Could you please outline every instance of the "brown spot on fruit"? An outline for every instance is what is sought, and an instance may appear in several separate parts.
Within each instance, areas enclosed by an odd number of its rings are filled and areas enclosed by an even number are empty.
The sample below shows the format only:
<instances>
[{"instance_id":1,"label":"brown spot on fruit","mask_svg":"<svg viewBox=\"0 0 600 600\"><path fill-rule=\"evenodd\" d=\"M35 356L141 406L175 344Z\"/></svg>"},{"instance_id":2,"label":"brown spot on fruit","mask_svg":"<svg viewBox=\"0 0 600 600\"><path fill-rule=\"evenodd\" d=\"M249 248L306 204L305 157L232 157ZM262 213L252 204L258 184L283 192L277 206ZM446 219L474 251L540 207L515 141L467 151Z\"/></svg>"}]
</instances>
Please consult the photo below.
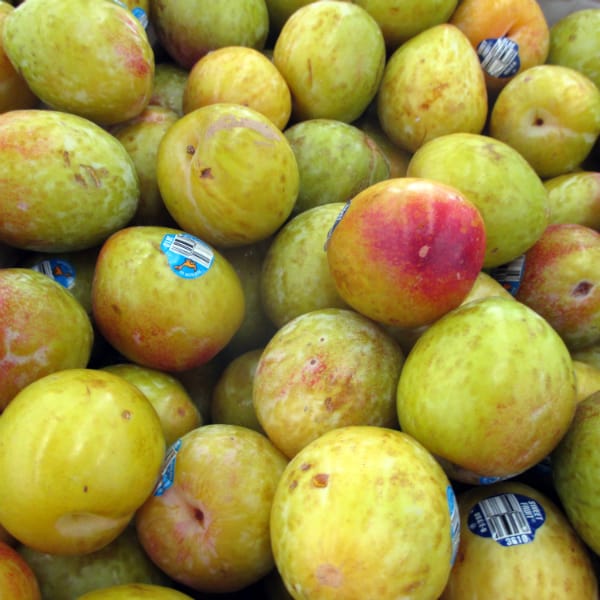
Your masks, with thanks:
<instances>
[{"instance_id":1,"label":"brown spot on fruit","mask_svg":"<svg viewBox=\"0 0 600 600\"><path fill-rule=\"evenodd\" d=\"M210 167L206 167L201 170L200 175L201 178L208 178L213 179L212 171Z\"/></svg>"},{"instance_id":2,"label":"brown spot on fruit","mask_svg":"<svg viewBox=\"0 0 600 600\"><path fill-rule=\"evenodd\" d=\"M195 508L193 512L193 515L196 520L201 524L205 523L204 522L204 515L203 511L197 508Z\"/></svg>"},{"instance_id":3,"label":"brown spot on fruit","mask_svg":"<svg viewBox=\"0 0 600 600\"><path fill-rule=\"evenodd\" d=\"M343 583L343 575L338 568L330 564L320 564L315 571L315 576L321 585L335 588L339 588Z\"/></svg>"},{"instance_id":4,"label":"brown spot on fruit","mask_svg":"<svg viewBox=\"0 0 600 600\"><path fill-rule=\"evenodd\" d=\"M324 473L320 473L315 475L312 479L312 483L314 487L322 488L327 487L328 483L329 475Z\"/></svg>"},{"instance_id":5,"label":"brown spot on fruit","mask_svg":"<svg viewBox=\"0 0 600 600\"><path fill-rule=\"evenodd\" d=\"M132 415L130 411L129 410L125 410L121 413L121 417L126 420L130 420Z\"/></svg>"},{"instance_id":6,"label":"brown spot on fruit","mask_svg":"<svg viewBox=\"0 0 600 600\"><path fill-rule=\"evenodd\" d=\"M593 288L593 284L588 281L580 281L573 289L571 293L572 297L580 297L589 295Z\"/></svg>"},{"instance_id":7,"label":"brown spot on fruit","mask_svg":"<svg viewBox=\"0 0 600 600\"><path fill-rule=\"evenodd\" d=\"M195 147L191 144L186 147L186 153L190 155L194 155L195 153Z\"/></svg>"}]
</instances>

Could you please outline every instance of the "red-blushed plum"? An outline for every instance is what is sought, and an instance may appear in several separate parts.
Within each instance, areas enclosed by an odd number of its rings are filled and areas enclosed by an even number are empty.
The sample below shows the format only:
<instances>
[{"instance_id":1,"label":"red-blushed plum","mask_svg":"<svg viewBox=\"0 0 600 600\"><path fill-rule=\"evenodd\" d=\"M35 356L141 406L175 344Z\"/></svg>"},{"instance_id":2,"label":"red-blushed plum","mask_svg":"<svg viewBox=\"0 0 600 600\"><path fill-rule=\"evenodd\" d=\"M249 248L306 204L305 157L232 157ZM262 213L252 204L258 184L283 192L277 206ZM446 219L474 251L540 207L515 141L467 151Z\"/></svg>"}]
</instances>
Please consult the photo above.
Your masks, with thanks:
<instances>
[{"instance_id":1,"label":"red-blushed plum","mask_svg":"<svg viewBox=\"0 0 600 600\"><path fill-rule=\"evenodd\" d=\"M494 97L515 75L533 66L545 63L550 43L550 34L549 27L540 2L536 0L496 0L492 3L482 0L462 0L458 5L449 22L458 27L468 38L479 56L490 98Z\"/></svg>"},{"instance_id":2,"label":"red-blushed plum","mask_svg":"<svg viewBox=\"0 0 600 600\"><path fill-rule=\"evenodd\" d=\"M452 486L437 461L417 442L405 433L383 427L351 426L330 430L303 448L288 464L277 487L271 512L271 537L276 566L292 598L331 600L368 598L426 600L438 598L447 581L458 542L458 513Z\"/></svg>"},{"instance_id":3,"label":"red-blushed plum","mask_svg":"<svg viewBox=\"0 0 600 600\"><path fill-rule=\"evenodd\" d=\"M331 202L302 211L287 222L274 237L265 255L259 277L261 303L270 321L279 328L292 319L309 311L325 308L349 308L340 296L330 273L325 246L328 234L344 206L343 202Z\"/></svg>"},{"instance_id":4,"label":"red-blushed plum","mask_svg":"<svg viewBox=\"0 0 600 600\"><path fill-rule=\"evenodd\" d=\"M424 144L414 153L408 165L407 176L433 179L454 187L475 205L480 212L484 221L486 233L486 250L483 267L489 268L508 263L517 258L537 241L548 224L548 194L541 179L525 158L510 146L486 135L463 133L454 133L438 137Z\"/></svg>"},{"instance_id":5,"label":"red-blushed plum","mask_svg":"<svg viewBox=\"0 0 600 600\"><path fill-rule=\"evenodd\" d=\"M283 325L274 335L264 349L255 371L253 386L253 404L259 422L269 438L285 455L291 458L307 444L329 430L346 425L370 425L396 427L395 392L404 357L400 348L390 335L370 319L350 309L324 308L302 314Z\"/></svg>"},{"instance_id":6,"label":"red-blushed plum","mask_svg":"<svg viewBox=\"0 0 600 600\"><path fill-rule=\"evenodd\" d=\"M292 120L297 121L318 118L332 119L350 123L361 115L375 96L382 77L386 58L385 42L380 27L367 11L355 3L324 0L306 4L295 11L285 23L275 41L273 52L273 62L288 84L292 95Z\"/></svg>"},{"instance_id":7,"label":"red-blushed plum","mask_svg":"<svg viewBox=\"0 0 600 600\"><path fill-rule=\"evenodd\" d=\"M478 597L484 589L486 597L522 599L539 598L576 598L580 600L595 600L598 596L598 585L590 553L566 517L562 509L548 496L530 485L517 481L506 481L487 486L475 486L457 495L460 518L460 543L455 563L440 600L461 600Z\"/></svg>"},{"instance_id":8,"label":"red-blushed plum","mask_svg":"<svg viewBox=\"0 0 600 600\"><path fill-rule=\"evenodd\" d=\"M225 593L238 591L260 580L274 568L269 523L273 495L287 462L286 457L262 434L246 427L229 424L210 424L195 429L184 436L168 450L161 477L153 493L136 513L136 531L146 552L159 568L174 580L194 590L209 593Z\"/></svg>"},{"instance_id":9,"label":"red-blushed plum","mask_svg":"<svg viewBox=\"0 0 600 600\"><path fill-rule=\"evenodd\" d=\"M34 108L39 103L39 99L30 89L23 77L17 72L7 56L3 48L2 37L2 33L4 21L7 15L14 10L14 6L8 2L0 0L0 113L10 110Z\"/></svg>"},{"instance_id":10,"label":"red-blushed plum","mask_svg":"<svg viewBox=\"0 0 600 600\"><path fill-rule=\"evenodd\" d=\"M3 43L7 56L35 94L47 105L57 110L81 116L104 126L124 121L138 115L148 104L152 90L155 64L153 50L142 24L128 9L115 2L90 2L86 0L65 0L59 3L49 3L44 0L21 2L4 20Z\"/></svg>"},{"instance_id":11,"label":"red-blushed plum","mask_svg":"<svg viewBox=\"0 0 600 600\"><path fill-rule=\"evenodd\" d=\"M245 303L243 289L239 278L232 266L218 251L199 239L181 230L154 226L135 226L122 229L111 236L103 245L98 256L92 287L92 305L94 321L99 330L109 343L129 360L144 366L164 371L182 371L191 369L209 361L224 348L240 326L244 317Z\"/></svg>"},{"instance_id":12,"label":"red-blushed plum","mask_svg":"<svg viewBox=\"0 0 600 600\"><path fill-rule=\"evenodd\" d=\"M600 230L600 172L582 170L557 176L545 180L544 184L548 192L549 218L549 223L574 223L586 226L596 230Z\"/></svg>"},{"instance_id":13,"label":"red-blushed plum","mask_svg":"<svg viewBox=\"0 0 600 600\"><path fill-rule=\"evenodd\" d=\"M0 115L0 241L21 249L44 252L76 251L99 245L112 233L126 225L136 212L140 190L135 165L122 144L104 129L89 120L70 113L47 109L12 110Z\"/></svg>"},{"instance_id":14,"label":"red-blushed plum","mask_svg":"<svg viewBox=\"0 0 600 600\"><path fill-rule=\"evenodd\" d=\"M26 561L12 546L0 541L0 597L9 600L42 600L42 597L37 579L32 569Z\"/></svg>"},{"instance_id":15,"label":"red-blushed plum","mask_svg":"<svg viewBox=\"0 0 600 600\"><path fill-rule=\"evenodd\" d=\"M48 374L68 368L86 367L91 355L94 333L90 318L83 307L73 295L59 283L39 272L25 268L0 268L0 345L3 349L0 359L0 413L11 402L15 395L30 383Z\"/></svg>"},{"instance_id":16,"label":"red-blushed plum","mask_svg":"<svg viewBox=\"0 0 600 600\"><path fill-rule=\"evenodd\" d=\"M510 477L529 469L547 456L567 431L576 408L576 382L570 354L562 339L546 320L526 305L514 299L492 296L467 303L440 318L421 335L407 356L400 375L397 391L397 408L401 429L418 440L439 459L452 479L477 484Z\"/></svg>"},{"instance_id":17,"label":"red-blushed plum","mask_svg":"<svg viewBox=\"0 0 600 600\"><path fill-rule=\"evenodd\" d=\"M570 350L578 350L592 345L600 341L600 233L588 227L572 223L550 225L533 247L529 249L525 255L525 264L520 286L515 297L543 316L561 336Z\"/></svg>"},{"instance_id":18,"label":"red-blushed plum","mask_svg":"<svg viewBox=\"0 0 600 600\"><path fill-rule=\"evenodd\" d=\"M167 373L132 363L118 363L103 367L103 369L122 377L137 387L148 399L158 414L165 438L166 445L169 446L186 433L203 424L199 410L192 400L182 383L173 376Z\"/></svg>"},{"instance_id":19,"label":"red-blushed plum","mask_svg":"<svg viewBox=\"0 0 600 600\"><path fill-rule=\"evenodd\" d=\"M123 532L137 510L152 492L161 468L166 446L158 414L143 393L123 378L108 372L92 369L65 369L38 379L19 392L3 413L0 422L0 522L21 543L39 551L54 554L78 555L101 549Z\"/></svg>"},{"instance_id":20,"label":"red-blushed plum","mask_svg":"<svg viewBox=\"0 0 600 600\"><path fill-rule=\"evenodd\" d=\"M414 327L431 323L460 304L472 287L483 265L486 243L485 223L477 207L455 188L433 180L406 177L386 180L370 186L349 201L331 232L327 244L327 258L333 280L340 295L353 309L378 322L401 327Z\"/></svg>"},{"instance_id":21,"label":"red-blushed plum","mask_svg":"<svg viewBox=\"0 0 600 600\"><path fill-rule=\"evenodd\" d=\"M489 135L510 145L523 155L540 176L545 179L573 171L580 167L591 152L600 134L600 90L586 75L572 68L542 63L518 74L502 88L490 112L489 121Z\"/></svg>"},{"instance_id":22,"label":"red-blushed plum","mask_svg":"<svg viewBox=\"0 0 600 600\"><path fill-rule=\"evenodd\" d=\"M157 0L150 0L150 15L159 41L173 61L185 69L191 69L199 59L212 50L229 46L241 46L250 47L260 50L264 47L269 29L269 18L265 0L221 0L217 3L210 0L171 0L164 2Z\"/></svg>"},{"instance_id":23,"label":"red-blushed plum","mask_svg":"<svg viewBox=\"0 0 600 600\"><path fill-rule=\"evenodd\" d=\"M579 403L573 420L567 432L551 455L552 482L562 505L570 522L580 537L595 554L600 553L600 521L598 517L600 510L597 491L600 484L600 466L597 449L600 441L600 392L596 392Z\"/></svg>"},{"instance_id":24,"label":"red-blushed plum","mask_svg":"<svg viewBox=\"0 0 600 600\"><path fill-rule=\"evenodd\" d=\"M169 587L157 585L136 583L111 586L95 590L81 596L76 600L193 600L192 597Z\"/></svg>"},{"instance_id":25,"label":"red-blushed plum","mask_svg":"<svg viewBox=\"0 0 600 600\"><path fill-rule=\"evenodd\" d=\"M410 153L414 152L424 143L440 135L457 132L481 133L486 122L488 111L488 97L483 73L476 53L466 36L455 26L445 23L426 29L397 48L387 60L376 98L378 120L383 130L393 143Z\"/></svg>"},{"instance_id":26,"label":"red-blushed plum","mask_svg":"<svg viewBox=\"0 0 600 600\"><path fill-rule=\"evenodd\" d=\"M283 133L270 119L253 109L239 104L223 102L204 106L187 113L171 126L162 139L157 154L157 181L166 208L181 228L220 248L249 245L268 238L285 222L292 210L297 197L299 182L298 166L292 149Z\"/></svg>"}]
</instances>

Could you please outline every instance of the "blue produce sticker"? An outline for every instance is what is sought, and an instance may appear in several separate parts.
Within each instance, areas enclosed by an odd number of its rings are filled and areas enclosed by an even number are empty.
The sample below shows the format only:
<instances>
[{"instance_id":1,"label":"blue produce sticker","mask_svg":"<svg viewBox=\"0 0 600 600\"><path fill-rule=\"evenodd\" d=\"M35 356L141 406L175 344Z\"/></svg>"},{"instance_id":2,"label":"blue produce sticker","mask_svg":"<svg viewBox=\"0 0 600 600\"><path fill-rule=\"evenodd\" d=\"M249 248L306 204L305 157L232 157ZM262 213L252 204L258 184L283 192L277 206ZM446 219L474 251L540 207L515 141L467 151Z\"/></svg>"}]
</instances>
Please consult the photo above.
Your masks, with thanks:
<instances>
[{"instance_id":1,"label":"blue produce sticker","mask_svg":"<svg viewBox=\"0 0 600 600\"><path fill-rule=\"evenodd\" d=\"M514 296L516 295L520 287L523 278L525 267L525 255L521 255L512 261L498 266L491 269L489 275L497 281L508 291Z\"/></svg>"},{"instance_id":2,"label":"blue produce sticker","mask_svg":"<svg viewBox=\"0 0 600 600\"><path fill-rule=\"evenodd\" d=\"M149 19L146 13L143 8L137 6L131 9L131 12L141 24L145 30L147 28L149 23ZM123 8L129 11L129 8L127 4L121 0L112 0L117 4Z\"/></svg>"},{"instance_id":3,"label":"blue produce sticker","mask_svg":"<svg viewBox=\"0 0 600 600\"><path fill-rule=\"evenodd\" d=\"M157 496L161 496L172 486L174 481L175 467L177 454L180 449L182 444L181 439L178 439L168 450L165 457L159 478L152 495Z\"/></svg>"},{"instance_id":4,"label":"blue produce sticker","mask_svg":"<svg viewBox=\"0 0 600 600\"><path fill-rule=\"evenodd\" d=\"M49 277L67 289L71 289L75 284L76 271L74 266L66 260L54 258L44 260L32 266L32 269L41 273Z\"/></svg>"},{"instance_id":5,"label":"blue produce sticker","mask_svg":"<svg viewBox=\"0 0 600 600\"><path fill-rule=\"evenodd\" d=\"M160 247L163 252L166 256L172 272L178 276L187 279L195 279L205 274L210 268L214 261L214 253L212 249L209 245L192 235L187 233L179 233L175 234L166 234L163 238Z\"/></svg>"},{"instance_id":6,"label":"blue produce sticker","mask_svg":"<svg viewBox=\"0 0 600 600\"><path fill-rule=\"evenodd\" d=\"M460 542L460 514L454 491L451 485L447 485L446 491L448 506L451 522L451 532L452 548L451 565L454 565Z\"/></svg>"},{"instance_id":7,"label":"blue produce sticker","mask_svg":"<svg viewBox=\"0 0 600 600\"><path fill-rule=\"evenodd\" d=\"M347 211L351 204L351 200L348 200L342 208L340 212L337 216L327 235L326 242L325 240L324 250L326 251L332 234L335 229Z\"/></svg>"},{"instance_id":8,"label":"blue produce sticker","mask_svg":"<svg viewBox=\"0 0 600 600\"><path fill-rule=\"evenodd\" d=\"M498 38L488 38L481 41L476 50L482 67L485 72L492 77L503 78L511 77L518 73L521 66L519 52L519 45L513 40L505 36Z\"/></svg>"},{"instance_id":9,"label":"blue produce sticker","mask_svg":"<svg viewBox=\"0 0 600 600\"><path fill-rule=\"evenodd\" d=\"M482 499L470 509L468 517L468 527L471 532L482 537L487 537L506 547L527 544L534 540L536 531L544 524L546 517L543 507L535 500L522 494L510 493L503 493Z\"/></svg>"}]
</instances>

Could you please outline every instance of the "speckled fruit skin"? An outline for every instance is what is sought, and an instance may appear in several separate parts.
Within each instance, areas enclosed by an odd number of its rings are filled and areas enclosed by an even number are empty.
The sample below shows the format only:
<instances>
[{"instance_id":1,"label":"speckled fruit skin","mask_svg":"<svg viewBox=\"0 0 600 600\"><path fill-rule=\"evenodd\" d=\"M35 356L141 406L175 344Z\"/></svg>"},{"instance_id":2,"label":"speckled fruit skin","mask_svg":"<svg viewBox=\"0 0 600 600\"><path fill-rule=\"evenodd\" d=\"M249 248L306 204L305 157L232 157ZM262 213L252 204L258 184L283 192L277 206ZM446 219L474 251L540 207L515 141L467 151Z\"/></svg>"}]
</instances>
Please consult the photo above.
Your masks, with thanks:
<instances>
[{"instance_id":1,"label":"speckled fruit skin","mask_svg":"<svg viewBox=\"0 0 600 600\"><path fill-rule=\"evenodd\" d=\"M241 46L250 47L260 50L264 47L269 29L268 11L264 0L220 0L217 4L211 0L201 0L191 3L186 0L150 0L151 16L159 41L174 61L180 66L189 70L201 58L212 50L229 46Z\"/></svg>"},{"instance_id":2,"label":"speckled fruit skin","mask_svg":"<svg viewBox=\"0 0 600 600\"><path fill-rule=\"evenodd\" d=\"M323 308L349 308L345 301L340 297L330 272L325 249L328 234L344 206L342 202L333 202L306 210L296 215L282 227L272 241L263 260L260 275L260 295L266 314L278 329L292 319L304 313Z\"/></svg>"},{"instance_id":3,"label":"speckled fruit skin","mask_svg":"<svg viewBox=\"0 0 600 600\"><path fill-rule=\"evenodd\" d=\"M31 90L21 75L17 72L7 56L3 48L2 33L6 16L15 9L13 5L3 0L0 0L0 113L10 110L34 108L38 104L39 100Z\"/></svg>"},{"instance_id":4,"label":"speckled fruit skin","mask_svg":"<svg viewBox=\"0 0 600 600\"><path fill-rule=\"evenodd\" d=\"M66 369L38 379L23 389L5 410L0 420L0 490L3 500L0 509L0 520L16 539L33 549L54 554L83 554L101 549L124 531L134 514L153 490L165 452L165 444L158 416L150 403L137 388L118 376L94 369Z\"/></svg>"},{"instance_id":5,"label":"speckled fruit skin","mask_svg":"<svg viewBox=\"0 0 600 600\"><path fill-rule=\"evenodd\" d=\"M537 241L548 224L548 201L546 188L537 173L518 152L508 145L485 135L464 133L453 133L438 137L424 144L413 155L408 165L407 176L429 178L455 187L478 208L484 220L486 232L486 251L483 266L489 268L507 263L517 258Z\"/></svg>"},{"instance_id":6,"label":"speckled fruit skin","mask_svg":"<svg viewBox=\"0 0 600 600\"><path fill-rule=\"evenodd\" d=\"M102 128L90 121L77 115L51 110L14 110L0 115L0 240L17 248L46 252L74 251L92 247L101 243L112 233L127 224L136 211L140 189L134 164L122 144Z\"/></svg>"},{"instance_id":7,"label":"speckled fruit skin","mask_svg":"<svg viewBox=\"0 0 600 600\"><path fill-rule=\"evenodd\" d=\"M228 424L209 424L194 430L183 436L175 458L172 485L161 495L151 495L137 513L135 521L139 539L147 553L159 568L176 581L197 591L209 593L226 593L238 591L256 582L273 569L274 563L271 549L269 523L272 500L279 480L288 461L264 435L246 427Z\"/></svg>"},{"instance_id":8,"label":"speckled fruit skin","mask_svg":"<svg viewBox=\"0 0 600 600\"><path fill-rule=\"evenodd\" d=\"M79 597L77 600L193 600L191 596L165 586L136 583L111 586L89 592Z\"/></svg>"},{"instance_id":9,"label":"speckled fruit skin","mask_svg":"<svg viewBox=\"0 0 600 600\"><path fill-rule=\"evenodd\" d=\"M298 166L292 149L281 131L266 117L253 109L233 103L219 103L201 107L181 117L165 134L159 146L157 158L157 181L166 207L181 228L211 244L221 248L247 245L266 239L276 231L290 215L297 197L299 182Z\"/></svg>"},{"instance_id":10,"label":"speckled fruit skin","mask_svg":"<svg viewBox=\"0 0 600 600\"><path fill-rule=\"evenodd\" d=\"M483 73L476 53L466 36L455 26L446 23L426 29L403 44L388 58L377 96L377 113L382 129L394 143L410 152L414 152L424 143L440 135L457 132L481 133L486 121L488 110L487 91Z\"/></svg>"},{"instance_id":11,"label":"speckled fruit skin","mask_svg":"<svg viewBox=\"0 0 600 600\"><path fill-rule=\"evenodd\" d=\"M94 0L66 0L56 3L49 3L44 0L27 1L20 4L5 20L3 40L6 54L32 90L43 102L55 109L79 115L103 125L113 124L132 118L141 112L148 103L152 90L154 71L154 54L143 26L131 12L114 2L98 2Z\"/></svg>"},{"instance_id":12,"label":"speckled fruit skin","mask_svg":"<svg viewBox=\"0 0 600 600\"><path fill-rule=\"evenodd\" d=\"M245 307L242 285L232 266L217 250L213 249L214 261L206 273L195 279L184 279L171 270L168 260L160 245L165 235L182 234L180 230L162 227L136 226L122 229L111 236L101 248L97 261L92 288L92 309L95 323L108 342L132 362L148 367L166 371L182 371L200 366L214 357L228 342L242 323Z\"/></svg>"},{"instance_id":13,"label":"speckled fruit skin","mask_svg":"<svg viewBox=\"0 0 600 600\"><path fill-rule=\"evenodd\" d=\"M279 482L271 510L271 536L276 565L289 592L295 600L325 600L377 598L381 600L404 598L427 600L439 597L450 571L453 552L448 496L453 496L448 480L440 466L426 450L411 437L401 432L381 427L351 426L329 431L308 445L290 461Z\"/></svg>"},{"instance_id":14,"label":"speckled fruit skin","mask_svg":"<svg viewBox=\"0 0 600 600\"><path fill-rule=\"evenodd\" d=\"M94 335L90 318L85 310L72 294L55 281L43 274L26 268L5 268L0 270L0 345L3 349L0 359L0 413L20 390L40 377L67 368L86 367L90 358Z\"/></svg>"},{"instance_id":15,"label":"speckled fruit skin","mask_svg":"<svg viewBox=\"0 0 600 600\"><path fill-rule=\"evenodd\" d=\"M476 483L486 478L503 478L517 474L535 465L550 453L568 429L576 407L576 383L570 355L561 338L543 318L525 305L515 300L496 296L473 301L463 305L438 320L421 335L408 355L400 376L397 392L397 408L401 428L421 442L427 449L450 466L456 479L472 482L466 472L471 472Z\"/></svg>"},{"instance_id":16,"label":"speckled fruit skin","mask_svg":"<svg viewBox=\"0 0 600 600\"><path fill-rule=\"evenodd\" d=\"M327 244L327 257L332 277L340 295L351 307L372 319L388 325L414 327L430 323L460 304L472 287L483 264L486 241L484 222L478 209L455 188L427 179L406 177L386 180L368 187L352 199L331 232Z\"/></svg>"},{"instance_id":17,"label":"speckled fruit skin","mask_svg":"<svg viewBox=\"0 0 600 600\"><path fill-rule=\"evenodd\" d=\"M561 336L571 350L578 350L592 345L600 341L600 233L586 226L570 223L550 225L535 244L525 255L525 266L521 282L516 298L543 316Z\"/></svg>"},{"instance_id":18,"label":"speckled fruit skin","mask_svg":"<svg viewBox=\"0 0 600 600\"><path fill-rule=\"evenodd\" d=\"M35 575L31 568L22 556L15 549L4 542L0 541L0 596L12 600L42 600L39 586Z\"/></svg>"},{"instance_id":19,"label":"speckled fruit skin","mask_svg":"<svg viewBox=\"0 0 600 600\"><path fill-rule=\"evenodd\" d=\"M457 495L461 524L459 549L448 583L439 600L463 600L467 598L475 598L484 590L487 597L500 599L523 600L542 598L549 600L562 600L566 598L577 598L581 600L596 600L598 591L596 577L588 551L559 507L548 497L529 485L516 481L506 481L487 486L474 487ZM469 528L469 514L476 503L499 494L519 494L535 502L543 511L545 520L534 533L533 541L506 547L490 537L482 537Z\"/></svg>"},{"instance_id":20,"label":"speckled fruit skin","mask_svg":"<svg viewBox=\"0 0 600 600\"><path fill-rule=\"evenodd\" d=\"M256 369L253 387L253 403L259 422L273 443L291 458L310 442L330 429L346 425L372 425L396 427L395 392L404 357L399 347L391 337L369 319L351 310L331 308L311 311L299 316L280 328L265 347Z\"/></svg>"},{"instance_id":21,"label":"speckled fruit skin","mask_svg":"<svg viewBox=\"0 0 600 600\"><path fill-rule=\"evenodd\" d=\"M309 3L295 11L283 26L276 40L273 51L273 61L287 82L292 94L292 119L296 121L318 118L328 118L350 123L361 115L375 96L383 73L385 61L385 42L380 27L367 11L354 3L324 0Z\"/></svg>"},{"instance_id":22,"label":"speckled fruit skin","mask_svg":"<svg viewBox=\"0 0 600 600\"><path fill-rule=\"evenodd\" d=\"M338 202L345 202L367 187L390 176L390 166L384 154L375 141L366 133L354 125L331 119L309 119L292 125L285 130L284 134L293 149L298 165L300 176L300 187L294 210L295 214L320 205Z\"/></svg>"},{"instance_id":23,"label":"speckled fruit skin","mask_svg":"<svg viewBox=\"0 0 600 600\"><path fill-rule=\"evenodd\" d=\"M570 522L584 542L596 553L600 553L600 522L598 518L600 511L600 504L597 492L600 479L600 463L598 459L597 447L600 440L600 392L596 392L579 403L571 426L551 456L552 476L554 486Z\"/></svg>"},{"instance_id":24,"label":"speckled fruit skin","mask_svg":"<svg viewBox=\"0 0 600 600\"><path fill-rule=\"evenodd\" d=\"M550 212L550 223L575 223L589 227L596 230L600 230L600 172L583 170L557 176L543 181L548 193L548 201Z\"/></svg>"}]
</instances>

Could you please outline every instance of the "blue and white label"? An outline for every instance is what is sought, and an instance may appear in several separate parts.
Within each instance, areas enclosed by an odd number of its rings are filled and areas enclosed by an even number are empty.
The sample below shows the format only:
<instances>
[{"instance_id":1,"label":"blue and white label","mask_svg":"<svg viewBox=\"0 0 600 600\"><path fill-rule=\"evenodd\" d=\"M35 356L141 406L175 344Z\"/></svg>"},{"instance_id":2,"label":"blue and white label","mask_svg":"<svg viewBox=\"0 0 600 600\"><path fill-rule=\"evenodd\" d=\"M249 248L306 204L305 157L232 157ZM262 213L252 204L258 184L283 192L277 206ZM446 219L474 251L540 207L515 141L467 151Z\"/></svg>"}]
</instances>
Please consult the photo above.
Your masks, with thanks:
<instances>
[{"instance_id":1,"label":"blue and white label","mask_svg":"<svg viewBox=\"0 0 600 600\"><path fill-rule=\"evenodd\" d=\"M44 260L32 266L32 269L41 273L49 277L67 289L71 289L75 284L76 271L74 266L66 260L54 258Z\"/></svg>"},{"instance_id":2,"label":"blue and white label","mask_svg":"<svg viewBox=\"0 0 600 600\"><path fill-rule=\"evenodd\" d=\"M451 565L454 565L460 542L460 514L458 505L454 491L451 485L447 485L446 491L448 506L451 522L451 534L452 548Z\"/></svg>"},{"instance_id":3,"label":"blue and white label","mask_svg":"<svg viewBox=\"0 0 600 600\"><path fill-rule=\"evenodd\" d=\"M520 60L518 44L513 40L507 37L502 37L498 38L488 38L481 41L477 47L477 53L482 67L485 72L492 77L503 78L511 77L518 73L521 65Z\"/></svg>"},{"instance_id":4,"label":"blue and white label","mask_svg":"<svg viewBox=\"0 0 600 600\"><path fill-rule=\"evenodd\" d=\"M168 450L165 457L159 478L152 495L157 496L161 496L173 485L175 473L176 460L177 454L180 449L182 444L181 439L178 439Z\"/></svg>"},{"instance_id":5,"label":"blue and white label","mask_svg":"<svg viewBox=\"0 0 600 600\"><path fill-rule=\"evenodd\" d=\"M340 212L337 216L327 235L326 242L325 240L324 250L326 251L332 234L347 211L351 204L351 200L348 200L342 208Z\"/></svg>"},{"instance_id":6,"label":"blue and white label","mask_svg":"<svg viewBox=\"0 0 600 600\"><path fill-rule=\"evenodd\" d=\"M526 255L522 255L507 263L492 268L489 273L491 277L500 283L511 295L515 296L520 288L524 273Z\"/></svg>"},{"instance_id":7,"label":"blue and white label","mask_svg":"<svg viewBox=\"0 0 600 600\"><path fill-rule=\"evenodd\" d=\"M535 500L522 494L508 493L502 493L481 500L471 508L468 517L468 527L471 532L482 537L487 537L506 547L526 544L533 541L537 530L544 524L546 517L543 507Z\"/></svg>"},{"instance_id":8,"label":"blue and white label","mask_svg":"<svg viewBox=\"0 0 600 600\"><path fill-rule=\"evenodd\" d=\"M163 238L160 247L167 258L170 267L173 273L185 279L195 279L205 274L210 268L214 261L214 253L211 247L204 242L192 235L187 233L178 233L176 234L166 234Z\"/></svg>"},{"instance_id":9,"label":"blue and white label","mask_svg":"<svg viewBox=\"0 0 600 600\"><path fill-rule=\"evenodd\" d=\"M137 6L130 10L131 14L132 13L145 29L147 28L149 23L149 19L146 13L143 8ZM128 11L129 9L128 5L124 1L120 0L112 0L117 4Z\"/></svg>"}]
</instances>

